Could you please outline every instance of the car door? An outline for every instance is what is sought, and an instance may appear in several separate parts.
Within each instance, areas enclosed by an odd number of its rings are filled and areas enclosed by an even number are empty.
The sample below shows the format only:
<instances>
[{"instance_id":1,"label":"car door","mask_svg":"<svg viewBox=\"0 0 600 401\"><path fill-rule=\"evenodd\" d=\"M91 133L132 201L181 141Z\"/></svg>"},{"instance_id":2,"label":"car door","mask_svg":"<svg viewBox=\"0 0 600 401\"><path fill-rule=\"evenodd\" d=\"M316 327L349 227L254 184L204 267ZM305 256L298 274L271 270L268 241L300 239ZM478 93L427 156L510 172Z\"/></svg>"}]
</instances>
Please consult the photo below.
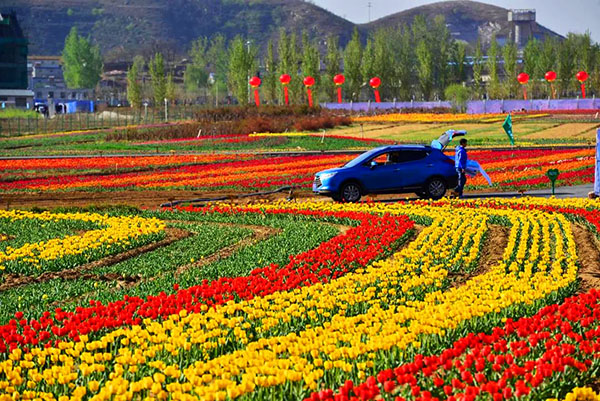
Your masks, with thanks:
<instances>
[{"instance_id":1,"label":"car door","mask_svg":"<svg viewBox=\"0 0 600 401\"><path fill-rule=\"evenodd\" d=\"M360 180L365 188L370 192L383 192L393 190L401 187L400 176L397 169L398 152L384 152L366 161L361 167L362 172Z\"/></svg>"},{"instance_id":2,"label":"car door","mask_svg":"<svg viewBox=\"0 0 600 401\"><path fill-rule=\"evenodd\" d=\"M401 151L399 161L395 166L395 171L399 176L400 187L408 187L422 186L430 176L434 175L435 171L435 165L432 160L429 160L429 152L422 149L409 149Z\"/></svg>"}]
</instances>

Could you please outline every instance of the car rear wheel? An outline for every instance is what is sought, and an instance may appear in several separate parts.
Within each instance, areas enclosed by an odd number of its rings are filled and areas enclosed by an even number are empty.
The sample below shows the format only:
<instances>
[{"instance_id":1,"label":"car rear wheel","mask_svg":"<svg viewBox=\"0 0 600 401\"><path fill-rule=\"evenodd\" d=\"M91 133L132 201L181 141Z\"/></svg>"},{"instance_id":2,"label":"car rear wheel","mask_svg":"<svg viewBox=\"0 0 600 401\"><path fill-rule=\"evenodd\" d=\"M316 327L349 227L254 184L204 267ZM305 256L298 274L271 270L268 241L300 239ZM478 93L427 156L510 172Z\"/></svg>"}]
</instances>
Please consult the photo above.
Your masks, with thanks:
<instances>
[{"instance_id":1,"label":"car rear wheel","mask_svg":"<svg viewBox=\"0 0 600 401\"><path fill-rule=\"evenodd\" d=\"M343 185L340 190L339 197L343 200L349 202L358 202L361 197L361 188L356 182L350 182Z\"/></svg>"},{"instance_id":2,"label":"car rear wheel","mask_svg":"<svg viewBox=\"0 0 600 401\"><path fill-rule=\"evenodd\" d=\"M446 182L442 179L437 177L435 177L428 180L425 187L425 193L428 198L434 199L438 199L442 198L445 194L447 190L447 186Z\"/></svg>"}]
</instances>

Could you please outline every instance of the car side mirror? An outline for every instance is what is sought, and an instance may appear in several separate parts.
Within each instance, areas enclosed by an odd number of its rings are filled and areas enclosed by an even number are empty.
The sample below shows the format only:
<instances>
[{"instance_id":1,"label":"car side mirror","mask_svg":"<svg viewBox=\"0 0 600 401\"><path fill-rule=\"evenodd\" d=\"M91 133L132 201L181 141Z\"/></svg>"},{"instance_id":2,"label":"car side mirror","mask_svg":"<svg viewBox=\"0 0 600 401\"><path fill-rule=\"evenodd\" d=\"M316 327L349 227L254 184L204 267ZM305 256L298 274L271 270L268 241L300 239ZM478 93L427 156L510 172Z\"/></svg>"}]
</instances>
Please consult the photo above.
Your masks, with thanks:
<instances>
[{"instance_id":1,"label":"car side mirror","mask_svg":"<svg viewBox=\"0 0 600 401\"><path fill-rule=\"evenodd\" d=\"M375 161L371 161L370 165L370 169L373 169L379 164Z\"/></svg>"}]
</instances>

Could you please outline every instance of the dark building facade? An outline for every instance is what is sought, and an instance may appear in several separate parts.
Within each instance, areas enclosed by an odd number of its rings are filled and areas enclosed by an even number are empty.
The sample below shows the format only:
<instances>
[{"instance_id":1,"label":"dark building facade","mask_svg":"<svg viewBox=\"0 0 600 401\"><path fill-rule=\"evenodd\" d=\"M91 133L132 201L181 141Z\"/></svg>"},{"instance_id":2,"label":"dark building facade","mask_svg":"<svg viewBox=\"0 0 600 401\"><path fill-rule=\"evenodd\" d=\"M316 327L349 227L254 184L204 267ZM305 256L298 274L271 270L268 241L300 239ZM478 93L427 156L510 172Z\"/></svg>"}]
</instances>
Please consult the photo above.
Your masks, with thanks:
<instances>
[{"instance_id":1,"label":"dark building facade","mask_svg":"<svg viewBox=\"0 0 600 401\"><path fill-rule=\"evenodd\" d=\"M27 89L28 85L27 57L28 53L28 41L24 36L16 17L16 13L0 13L0 89Z\"/></svg>"}]
</instances>

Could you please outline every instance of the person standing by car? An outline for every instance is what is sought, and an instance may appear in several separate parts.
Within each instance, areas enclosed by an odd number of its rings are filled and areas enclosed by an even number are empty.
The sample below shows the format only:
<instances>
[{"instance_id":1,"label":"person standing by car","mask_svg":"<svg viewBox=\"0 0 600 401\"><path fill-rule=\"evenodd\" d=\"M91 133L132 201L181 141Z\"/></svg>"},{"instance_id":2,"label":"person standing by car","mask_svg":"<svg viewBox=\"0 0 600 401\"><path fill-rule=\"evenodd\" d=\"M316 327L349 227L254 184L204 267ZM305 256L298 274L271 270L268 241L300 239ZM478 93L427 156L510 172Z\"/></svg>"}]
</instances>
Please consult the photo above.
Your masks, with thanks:
<instances>
[{"instance_id":1,"label":"person standing by car","mask_svg":"<svg viewBox=\"0 0 600 401\"><path fill-rule=\"evenodd\" d=\"M466 147L467 145L467 139L462 138L459 144L456 148L455 157L455 166L458 176L458 185L454 190L459 198L463 198L463 193L464 187L466 183L466 175L467 159L468 159Z\"/></svg>"}]
</instances>

